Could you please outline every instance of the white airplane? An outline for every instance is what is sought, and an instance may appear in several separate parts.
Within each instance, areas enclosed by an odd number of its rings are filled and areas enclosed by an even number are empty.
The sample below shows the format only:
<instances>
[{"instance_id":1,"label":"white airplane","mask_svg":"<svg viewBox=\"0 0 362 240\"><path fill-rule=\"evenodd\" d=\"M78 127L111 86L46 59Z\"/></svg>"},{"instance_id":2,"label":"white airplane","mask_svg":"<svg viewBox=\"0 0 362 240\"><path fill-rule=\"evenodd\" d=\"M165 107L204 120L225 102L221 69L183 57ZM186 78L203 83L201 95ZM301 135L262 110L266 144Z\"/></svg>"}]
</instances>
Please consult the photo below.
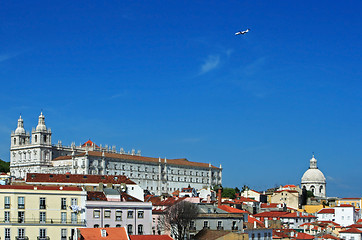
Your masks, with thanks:
<instances>
[{"instance_id":1,"label":"white airplane","mask_svg":"<svg viewBox=\"0 0 362 240\"><path fill-rule=\"evenodd\" d=\"M241 35L245 34L251 30L249 29L247 29L243 31L236 32L235 35Z\"/></svg>"}]
</instances>

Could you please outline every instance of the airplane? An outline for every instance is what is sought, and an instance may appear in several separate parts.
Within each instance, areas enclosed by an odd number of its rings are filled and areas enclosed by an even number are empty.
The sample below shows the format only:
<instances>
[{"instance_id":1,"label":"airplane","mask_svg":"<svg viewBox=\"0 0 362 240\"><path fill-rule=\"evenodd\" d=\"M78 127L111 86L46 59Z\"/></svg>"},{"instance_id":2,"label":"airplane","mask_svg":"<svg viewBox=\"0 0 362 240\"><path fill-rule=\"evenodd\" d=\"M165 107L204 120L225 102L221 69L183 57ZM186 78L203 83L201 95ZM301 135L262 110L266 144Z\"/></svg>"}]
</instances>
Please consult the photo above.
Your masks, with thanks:
<instances>
[{"instance_id":1,"label":"airplane","mask_svg":"<svg viewBox=\"0 0 362 240\"><path fill-rule=\"evenodd\" d=\"M243 31L236 32L235 35L241 35L245 34L251 30L249 29L247 29Z\"/></svg>"}]
</instances>

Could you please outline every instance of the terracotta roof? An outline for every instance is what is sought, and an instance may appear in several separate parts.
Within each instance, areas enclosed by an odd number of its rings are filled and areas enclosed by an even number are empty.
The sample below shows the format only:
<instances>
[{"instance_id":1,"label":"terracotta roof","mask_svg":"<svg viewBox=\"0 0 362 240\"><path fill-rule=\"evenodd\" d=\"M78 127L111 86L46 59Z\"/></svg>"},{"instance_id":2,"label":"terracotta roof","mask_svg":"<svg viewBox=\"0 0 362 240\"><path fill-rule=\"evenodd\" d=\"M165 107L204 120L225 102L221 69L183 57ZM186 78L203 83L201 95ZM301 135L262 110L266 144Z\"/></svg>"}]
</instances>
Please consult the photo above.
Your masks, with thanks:
<instances>
[{"instance_id":1,"label":"terracotta roof","mask_svg":"<svg viewBox=\"0 0 362 240\"><path fill-rule=\"evenodd\" d=\"M357 222L358 223L362 223L362 219L358 219Z\"/></svg>"},{"instance_id":2,"label":"terracotta roof","mask_svg":"<svg viewBox=\"0 0 362 240\"><path fill-rule=\"evenodd\" d=\"M237 239L235 238L227 238L226 234L227 235L233 232L225 230L217 230L203 229L197 233L193 238L193 239L200 240L208 240L225 239ZM242 233L238 235L241 236ZM222 237L226 236L225 237L225 238Z\"/></svg>"},{"instance_id":3,"label":"terracotta roof","mask_svg":"<svg viewBox=\"0 0 362 240\"><path fill-rule=\"evenodd\" d=\"M265 224L262 222L251 216L248 216L248 223L252 224L253 225L255 221L257 225L257 226L263 228L265 227Z\"/></svg>"},{"instance_id":4,"label":"terracotta roof","mask_svg":"<svg viewBox=\"0 0 362 240\"><path fill-rule=\"evenodd\" d=\"M361 198L357 198L356 197L352 198L342 198L339 200L361 200Z\"/></svg>"},{"instance_id":5,"label":"terracotta roof","mask_svg":"<svg viewBox=\"0 0 362 240\"><path fill-rule=\"evenodd\" d=\"M260 208L278 208L278 204L279 206L283 204L279 203L261 203Z\"/></svg>"},{"instance_id":6,"label":"terracotta roof","mask_svg":"<svg viewBox=\"0 0 362 240\"><path fill-rule=\"evenodd\" d=\"M131 235L129 236L130 240L172 240L174 239L167 235Z\"/></svg>"},{"instance_id":7,"label":"terracotta roof","mask_svg":"<svg viewBox=\"0 0 362 240\"><path fill-rule=\"evenodd\" d=\"M27 173L26 178L26 182L49 183L53 182L58 183L85 183L83 184L90 183L106 183L119 184L123 183L130 184L137 184L125 176L121 175L104 175L70 174L51 174L31 173Z\"/></svg>"},{"instance_id":8,"label":"terracotta roof","mask_svg":"<svg viewBox=\"0 0 362 240\"><path fill-rule=\"evenodd\" d=\"M298 232L296 233L295 234L295 239L314 239L314 236L308 234L306 233Z\"/></svg>"},{"instance_id":9,"label":"terracotta roof","mask_svg":"<svg viewBox=\"0 0 362 240\"><path fill-rule=\"evenodd\" d=\"M83 145L82 143L82 147L91 146L96 146L94 147L99 148L99 146L98 146L93 142L90 140L86 141Z\"/></svg>"},{"instance_id":10,"label":"terracotta roof","mask_svg":"<svg viewBox=\"0 0 362 240\"><path fill-rule=\"evenodd\" d=\"M142 201L124 192L122 192L121 195L122 199L127 202L142 202Z\"/></svg>"},{"instance_id":11,"label":"terracotta roof","mask_svg":"<svg viewBox=\"0 0 362 240\"><path fill-rule=\"evenodd\" d=\"M157 165L161 159L161 163L165 163L165 159L163 159L148 157L133 155L114 153L95 151L89 151L88 154L89 156L98 157L102 157L102 154L104 154L104 157L108 158L119 159L134 160L132 161L150 162L157 163ZM209 163L191 162L184 158L181 159L166 159L166 163L172 165L190 166L195 167L209 168ZM69 159L72 159L72 156L64 156L53 159L53 161ZM76 156L74 157L83 156L87 153L83 153ZM219 168L212 165L210 166L215 169L219 169Z\"/></svg>"},{"instance_id":12,"label":"terracotta roof","mask_svg":"<svg viewBox=\"0 0 362 240\"><path fill-rule=\"evenodd\" d=\"M346 230L342 231L339 231L339 233L362 233L362 231L356 228L353 227Z\"/></svg>"},{"instance_id":13,"label":"terracotta roof","mask_svg":"<svg viewBox=\"0 0 362 240\"><path fill-rule=\"evenodd\" d=\"M225 211L229 213L249 213L246 211L242 210L228 206L229 205L220 205L222 206L218 206L218 208Z\"/></svg>"},{"instance_id":14,"label":"terracotta roof","mask_svg":"<svg viewBox=\"0 0 362 240\"><path fill-rule=\"evenodd\" d=\"M337 207L355 207L353 205L347 204L343 204L336 206Z\"/></svg>"},{"instance_id":15,"label":"terracotta roof","mask_svg":"<svg viewBox=\"0 0 362 240\"><path fill-rule=\"evenodd\" d=\"M81 239L88 240L97 240L101 239L110 240L128 240L128 236L124 227L119 227L117 228L78 228L80 232L80 234L83 238ZM101 232L102 230L106 230L107 236L105 237L101 237Z\"/></svg>"},{"instance_id":16,"label":"terracotta roof","mask_svg":"<svg viewBox=\"0 0 362 240\"><path fill-rule=\"evenodd\" d=\"M30 185L0 185L0 189L15 189L34 190L49 190L68 191L82 191L82 188L78 187L66 187L52 186L48 186Z\"/></svg>"},{"instance_id":17,"label":"terracotta roof","mask_svg":"<svg viewBox=\"0 0 362 240\"><path fill-rule=\"evenodd\" d=\"M330 234L326 234L324 235L320 238L325 239L333 239L337 240L341 239L337 237Z\"/></svg>"},{"instance_id":18,"label":"terracotta roof","mask_svg":"<svg viewBox=\"0 0 362 240\"><path fill-rule=\"evenodd\" d=\"M87 194L87 200L90 201L107 201L107 199L104 193L103 192L95 191L88 191Z\"/></svg>"},{"instance_id":19,"label":"terracotta roof","mask_svg":"<svg viewBox=\"0 0 362 240\"><path fill-rule=\"evenodd\" d=\"M319 214L334 214L335 212L336 211L332 208L323 208L325 209L321 209L318 213Z\"/></svg>"},{"instance_id":20,"label":"terracotta roof","mask_svg":"<svg viewBox=\"0 0 362 240\"><path fill-rule=\"evenodd\" d=\"M182 201L183 200L187 198L185 197L180 197L182 198L174 197L169 197L163 200L161 200L161 197L152 195L147 195L145 198L145 202L152 202L152 205L155 206L171 206L178 202Z\"/></svg>"},{"instance_id":21,"label":"terracotta roof","mask_svg":"<svg viewBox=\"0 0 362 240\"><path fill-rule=\"evenodd\" d=\"M252 217L284 217L284 215L289 214L288 212L276 211L271 211L267 212L264 212L252 215L254 216Z\"/></svg>"},{"instance_id":22,"label":"terracotta roof","mask_svg":"<svg viewBox=\"0 0 362 240\"><path fill-rule=\"evenodd\" d=\"M282 231L274 229L272 231L273 235L273 239L278 238L289 238L289 236Z\"/></svg>"},{"instance_id":23,"label":"terracotta roof","mask_svg":"<svg viewBox=\"0 0 362 240\"><path fill-rule=\"evenodd\" d=\"M352 224L352 225L345 227L348 228L362 228L362 224Z\"/></svg>"},{"instance_id":24,"label":"terracotta roof","mask_svg":"<svg viewBox=\"0 0 362 240\"><path fill-rule=\"evenodd\" d=\"M286 185L282 187L284 188L295 188L298 186L294 185L290 184L291 185Z\"/></svg>"},{"instance_id":25,"label":"terracotta roof","mask_svg":"<svg viewBox=\"0 0 362 240\"><path fill-rule=\"evenodd\" d=\"M299 192L295 190L291 190L285 189L283 190L279 190L274 192L276 193L285 192L293 193L297 193Z\"/></svg>"}]
</instances>

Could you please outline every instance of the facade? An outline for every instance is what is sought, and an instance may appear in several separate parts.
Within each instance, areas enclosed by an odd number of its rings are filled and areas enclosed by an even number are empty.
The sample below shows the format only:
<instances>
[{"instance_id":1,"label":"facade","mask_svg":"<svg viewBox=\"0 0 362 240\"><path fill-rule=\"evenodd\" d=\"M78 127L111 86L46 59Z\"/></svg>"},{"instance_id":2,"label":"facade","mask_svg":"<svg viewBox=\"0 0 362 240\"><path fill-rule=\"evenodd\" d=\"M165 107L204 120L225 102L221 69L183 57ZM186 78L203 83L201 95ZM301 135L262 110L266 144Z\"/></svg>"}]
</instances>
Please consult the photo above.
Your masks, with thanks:
<instances>
[{"instance_id":1,"label":"facade","mask_svg":"<svg viewBox=\"0 0 362 240\"><path fill-rule=\"evenodd\" d=\"M279 190L274 192L271 198L271 203L285 204L286 206L292 208L297 209L299 208L300 200L300 196L298 191L294 190Z\"/></svg>"},{"instance_id":2,"label":"facade","mask_svg":"<svg viewBox=\"0 0 362 240\"><path fill-rule=\"evenodd\" d=\"M342 231L339 232L340 236L341 239L346 240L361 240L362 238L362 231L356 228L352 228Z\"/></svg>"},{"instance_id":3,"label":"facade","mask_svg":"<svg viewBox=\"0 0 362 240\"><path fill-rule=\"evenodd\" d=\"M346 205L344 204L342 205L337 206L334 208L335 212L335 222L341 225L342 226L346 226L354 224L357 220L357 215L355 209L355 207L351 205Z\"/></svg>"},{"instance_id":4,"label":"facade","mask_svg":"<svg viewBox=\"0 0 362 240\"><path fill-rule=\"evenodd\" d=\"M190 186L198 190L204 187L211 187L215 185L221 185L222 181L222 168L213 166L209 163L192 162L185 159L165 159L140 156L142 152L133 150L127 153L121 148L118 153L115 147L102 146L98 146L91 141L88 141L80 146L75 146L74 142L71 146L63 146L60 140L55 146L51 142L52 131L46 127L44 114L40 114L37 127L33 129L31 134L25 131L23 118L19 117L17 128L11 135L10 162L10 169L11 175L17 178L24 178L27 173L45 173L64 174L68 172L73 174L112 175L126 175L146 190L153 194L171 193L182 188Z\"/></svg>"},{"instance_id":5,"label":"facade","mask_svg":"<svg viewBox=\"0 0 362 240\"><path fill-rule=\"evenodd\" d=\"M0 238L8 240L13 239L37 239L41 240L54 239L66 240L71 239L76 239L76 228L85 226L85 214L83 206L85 206L86 194L81 188L75 187L62 187L28 186L5 185L0 187Z\"/></svg>"},{"instance_id":6,"label":"facade","mask_svg":"<svg viewBox=\"0 0 362 240\"><path fill-rule=\"evenodd\" d=\"M325 208L321 209L321 210L317 212L316 216L318 217L318 221L335 221L335 212L334 208Z\"/></svg>"},{"instance_id":7,"label":"facade","mask_svg":"<svg viewBox=\"0 0 362 240\"><path fill-rule=\"evenodd\" d=\"M317 165L317 161L314 157L314 154L311 160L310 158L310 166L308 170L306 171L302 177L301 182L302 189L304 188L307 190L312 191L313 195L317 197L325 198L326 196L326 180L323 173L318 169Z\"/></svg>"},{"instance_id":8,"label":"facade","mask_svg":"<svg viewBox=\"0 0 362 240\"><path fill-rule=\"evenodd\" d=\"M142 202L123 193L120 199L111 198L102 192L88 192L88 196L86 205L87 227L90 228L102 228L125 227L128 234L146 235L151 234L152 224L152 204L149 202Z\"/></svg>"}]
</instances>

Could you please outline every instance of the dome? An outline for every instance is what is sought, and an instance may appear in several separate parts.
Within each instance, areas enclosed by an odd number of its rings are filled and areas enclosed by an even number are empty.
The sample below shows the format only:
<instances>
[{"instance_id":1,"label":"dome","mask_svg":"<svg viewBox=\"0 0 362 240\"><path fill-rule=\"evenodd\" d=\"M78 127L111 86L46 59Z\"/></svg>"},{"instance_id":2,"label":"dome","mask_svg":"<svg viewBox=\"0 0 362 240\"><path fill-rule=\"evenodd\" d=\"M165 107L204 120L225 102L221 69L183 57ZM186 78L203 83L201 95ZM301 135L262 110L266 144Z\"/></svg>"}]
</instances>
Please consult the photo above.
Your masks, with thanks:
<instances>
[{"instance_id":1,"label":"dome","mask_svg":"<svg viewBox=\"0 0 362 240\"><path fill-rule=\"evenodd\" d=\"M38 126L37 124L36 131L40 132L38 131L47 131L47 129L45 123L45 118L43 114L41 112L41 115L39 117Z\"/></svg>"},{"instance_id":2,"label":"dome","mask_svg":"<svg viewBox=\"0 0 362 240\"><path fill-rule=\"evenodd\" d=\"M301 183L303 184L308 183L326 183L326 180L323 173L317 168L317 161L314 155L313 156L310 160L310 166L308 170L303 175Z\"/></svg>"},{"instance_id":3,"label":"dome","mask_svg":"<svg viewBox=\"0 0 362 240\"><path fill-rule=\"evenodd\" d=\"M25 135L26 133L25 128L24 130L23 119L22 120L21 115L18 120L18 125L15 131L15 134L18 135Z\"/></svg>"},{"instance_id":4,"label":"dome","mask_svg":"<svg viewBox=\"0 0 362 240\"><path fill-rule=\"evenodd\" d=\"M302 178L301 184L309 183L326 183L326 180L323 173L318 169L308 169L304 174Z\"/></svg>"}]
</instances>

